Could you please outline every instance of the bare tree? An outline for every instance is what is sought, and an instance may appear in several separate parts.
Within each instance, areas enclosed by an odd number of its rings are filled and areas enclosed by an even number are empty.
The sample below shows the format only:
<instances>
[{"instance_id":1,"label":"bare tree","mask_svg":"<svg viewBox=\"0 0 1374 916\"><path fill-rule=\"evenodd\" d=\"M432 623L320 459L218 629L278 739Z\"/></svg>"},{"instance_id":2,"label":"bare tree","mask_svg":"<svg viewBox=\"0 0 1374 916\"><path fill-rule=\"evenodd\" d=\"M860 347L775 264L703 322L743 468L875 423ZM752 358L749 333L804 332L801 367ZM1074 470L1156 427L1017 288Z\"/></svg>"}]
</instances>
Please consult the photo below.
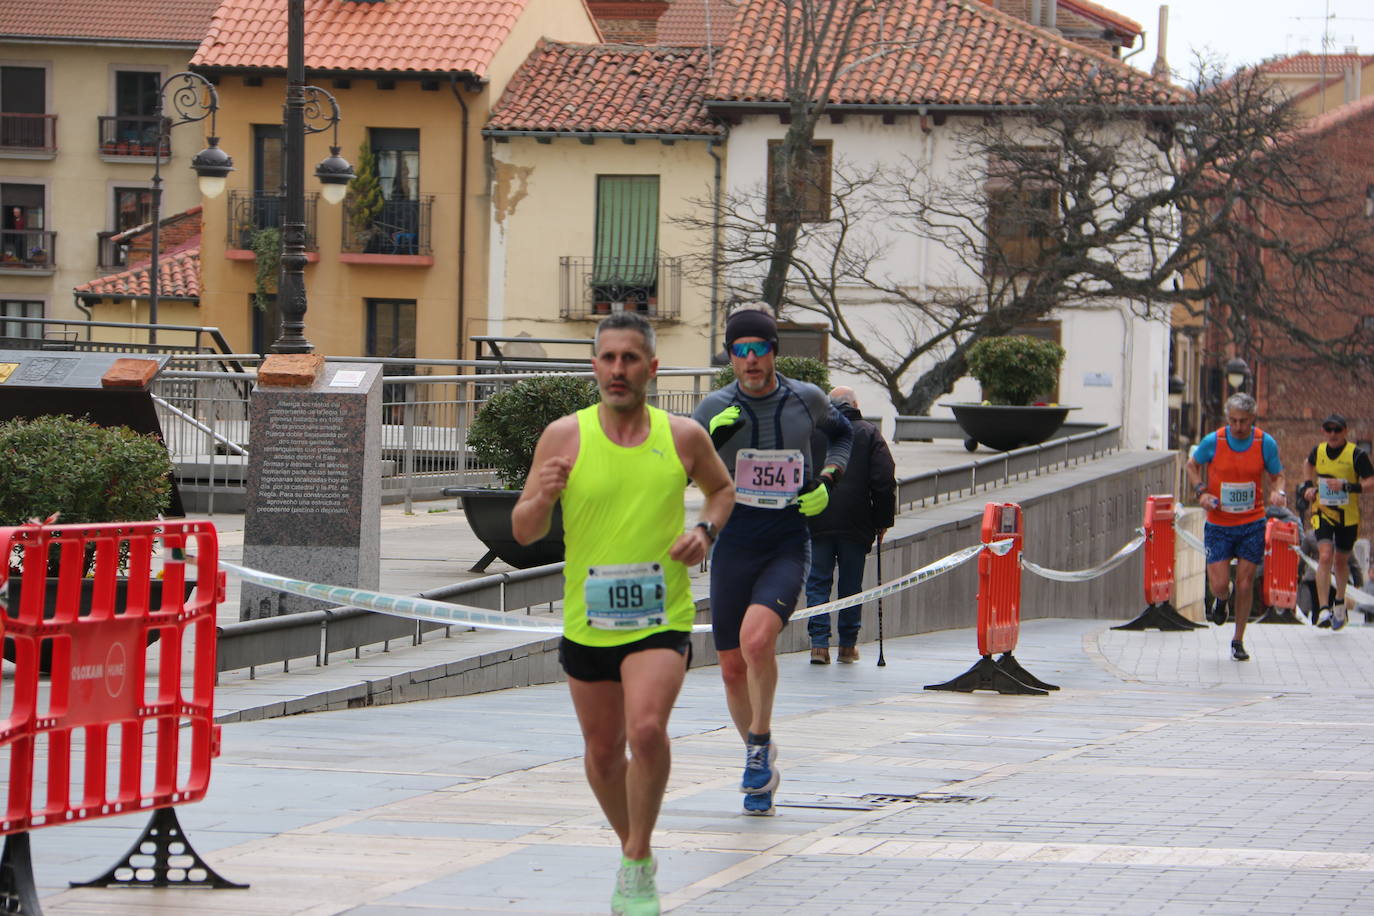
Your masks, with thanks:
<instances>
[{"instance_id":1,"label":"bare tree","mask_svg":"<svg viewBox=\"0 0 1374 916\"><path fill-rule=\"evenodd\" d=\"M780 257L786 263L779 303L820 318L843 349L836 362L883 385L900 413L922 414L968 370L964 355L972 343L1072 308L1120 307L1123 302L1143 316L1165 320L1174 305L1211 312L1249 352L1262 353L1266 337L1295 343L1339 365L1366 369L1371 363L1370 341L1355 316L1346 325L1317 327L1305 318L1304 302L1365 293L1374 277L1372 221L1357 217L1365 195L1350 193L1337 168L1315 168L1300 142L1288 142L1296 127L1290 109L1252 72L1221 81L1208 80L1162 104L1125 96L1114 82L1070 82L1017 111L968 120L958 131L959 160L951 174L914 159L860 166L839 160L830 179L830 219L795 223L790 243L767 209L765 188L726 201L724 209L724 272L745 287L774 282ZM911 239L944 251L942 275L925 275L894 257L894 247ZM878 308L897 315L902 335L878 334L866 310Z\"/></svg>"}]
</instances>

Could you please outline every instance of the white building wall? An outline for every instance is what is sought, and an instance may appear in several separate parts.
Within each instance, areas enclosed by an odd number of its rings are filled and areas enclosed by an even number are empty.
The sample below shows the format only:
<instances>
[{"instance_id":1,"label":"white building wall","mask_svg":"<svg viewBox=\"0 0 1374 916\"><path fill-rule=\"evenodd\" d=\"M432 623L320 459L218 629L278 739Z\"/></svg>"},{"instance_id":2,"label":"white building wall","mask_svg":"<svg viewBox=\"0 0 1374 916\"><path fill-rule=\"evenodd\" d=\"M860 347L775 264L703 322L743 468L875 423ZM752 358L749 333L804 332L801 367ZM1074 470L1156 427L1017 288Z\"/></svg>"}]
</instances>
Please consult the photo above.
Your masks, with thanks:
<instances>
[{"instance_id":1,"label":"white building wall","mask_svg":"<svg viewBox=\"0 0 1374 916\"><path fill-rule=\"evenodd\" d=\"M1168 323L1137 317L1125 302L1118 308L1071 309L1052 316L1061 322L1061 339L1067 353L1060 379L1060 403L1078 406L1069 419L1122 424L1126 448L1164 448L1166 438ZM879 116L849 116L839 125L824 119L816 128L816 140L832 140L833 159L861 168L882 163L900 164L905 157L923 164L936 182L953 178L964 165L956 158L957 118L923 133L918 116L902 116L886 126ZM972 274L944 246L881 226L873 227L891 245L878 270L911 288L970 281ZM774 116L754 116L733 127L728 140L727 195L760 194L766 182L767 142L783 138L787 127ZM848 305L845 311L871 346L907 340L907 325L895 304ZM882 416L887 433L897 412L883 386L833 366L840 345L831 338L832 382L856 388L864 414ZM979 401L979 385L971 378L963 378L930 412L936 416L953 416L941 401ZM931 362L925 362L903 378L908 387ZM787 317L811 322L815 317L801 313ZM855 289L855 299L861 301L868 293Z\"/></svg>"}]
</instances>

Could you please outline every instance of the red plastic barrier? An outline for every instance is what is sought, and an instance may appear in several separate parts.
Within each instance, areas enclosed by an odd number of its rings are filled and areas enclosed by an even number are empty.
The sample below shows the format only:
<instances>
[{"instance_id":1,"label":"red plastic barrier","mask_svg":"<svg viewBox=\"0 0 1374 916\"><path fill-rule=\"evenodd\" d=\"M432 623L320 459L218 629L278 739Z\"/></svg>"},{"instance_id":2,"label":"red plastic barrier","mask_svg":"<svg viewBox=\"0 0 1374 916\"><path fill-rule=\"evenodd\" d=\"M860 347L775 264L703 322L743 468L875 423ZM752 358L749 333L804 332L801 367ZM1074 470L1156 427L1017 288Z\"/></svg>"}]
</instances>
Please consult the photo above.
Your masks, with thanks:
<instances>
[{"instance_id":1,"label":"red plastic barrier","mask_svg":"<svg viewBox=\"0 0 1374 916\"><path fill-rule=\"evenodd\" d=\"M986 503L980 536L985 545L1010 538L1013 542L1009 550L999 556L993 549L983 549L978 558L979 585L978 598L978 651L983 656L1011 652L1015 649L1019 634L1023 524L1021 506L1013 503Z\"/></svg>"},{"instance_id":2,"label":"red plastic barrier","mask_svg":"<svg viewBox=\"0 0 1374 916\"><path fill-rule=\"evenodd\" d=\"M1290 609L1296 606L1299 558L1296 548L1301 540L1297 523L1270 518L1267 522L1265 532L1265 550L1263 570L1263 604L1268 607Z\"/></svg>"},{"instance_id":3,"label":"red plastic barrier","mask_svg":"<svg viewBox=\"0 0 1374 916\"><path fill-rule=\"evenodd\" d=\"M1148 606L1172 601L1175 594L1175 539L1174 520L1175 514L1174 497L1170 495L1153 495L1146 498L1143 527L1145 532L1144 585L1145 600Z\"/></svg>"},{"instance_id":4,"label":"red plastic barrier","mask_svg":"<svg viewBox=\"0 0 1374 916\"><path fill-rule=\"evenodd\" d=\"M0 596L8 585L9 567L17 560L23 571L18 606L0 617L0 634L16 662L7 716L0 727L0 751L8 756L8 794L0 834L200 800L207 790L211 760L219 752L219 727L212 722L215 669L215 608L225 593L214 526L203 521L0 527L0 572ZM193 544L198 573L192 595L186 599L185 565L173 550ZM163 554L161 604L150 601L156 551ZM39 690L40 656L51 653L51 677L45 704ZM47 613L48 557L57 559L56 596ZM190 670L184 670L183 647L187 639L195 640ZM148 657L157 652L156 679L147 683ZM83 580L89 578L87 606L83 607ZM153 772L151 781L144 777L145 762ZM126 598L117 599L122 584Z\"/></svg>"}]
</instances>

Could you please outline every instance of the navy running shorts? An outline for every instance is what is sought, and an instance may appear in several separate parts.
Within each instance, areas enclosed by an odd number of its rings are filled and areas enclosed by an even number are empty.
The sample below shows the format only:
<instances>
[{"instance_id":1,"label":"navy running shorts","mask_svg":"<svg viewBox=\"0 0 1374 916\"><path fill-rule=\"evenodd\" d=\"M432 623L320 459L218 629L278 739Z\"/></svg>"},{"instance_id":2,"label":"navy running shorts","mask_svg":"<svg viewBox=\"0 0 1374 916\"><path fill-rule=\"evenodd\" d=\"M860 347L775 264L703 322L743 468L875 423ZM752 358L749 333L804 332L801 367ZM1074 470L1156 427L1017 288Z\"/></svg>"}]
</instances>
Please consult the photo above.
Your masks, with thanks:
<instances>
[{"instance_id":1,"label":"navy running shorts","mask_svg":"<svg viewBox=\"0 0 1374 916\"><path fill-rule=\"evenodd\" d=\"M634 653L648 649L667 648L684 655L689 667L691 659L690 632L671 630L651 634L633 642L607 647L585 646L562 637L559 647L559 662L569 677L583 681L621 681L620 666L624 659Z\"/></svg>"},{"instance_id":2,"label":"navy running shorts","mask_svg":"<svg viewBox=\"0 0 1374 916\"><path fill-rule=\"evenodd\" d=\"M1263 563L1266 520L1262 518L1252 522L1234 526L1216 525L1209 522L1204 525L1204 538L1207 564L1228 561L1234 557L1259 565Z\"/></svg>"},{"instance_id":3,"label":"navy running shorts","mask_svg":"<svg viewBox=\"0 0 1374 916\"><path fill-rule=\"evenodd\" d=\"M746 610L755 603L770 608L786 623L796 609L810 565L810 537L804 530L795 535L763 543L752 541L747 543L719 541L712 550L711 561L710 599L714 646L719 651L739 649L740 631Z\"/></svg>"}]
</instances>

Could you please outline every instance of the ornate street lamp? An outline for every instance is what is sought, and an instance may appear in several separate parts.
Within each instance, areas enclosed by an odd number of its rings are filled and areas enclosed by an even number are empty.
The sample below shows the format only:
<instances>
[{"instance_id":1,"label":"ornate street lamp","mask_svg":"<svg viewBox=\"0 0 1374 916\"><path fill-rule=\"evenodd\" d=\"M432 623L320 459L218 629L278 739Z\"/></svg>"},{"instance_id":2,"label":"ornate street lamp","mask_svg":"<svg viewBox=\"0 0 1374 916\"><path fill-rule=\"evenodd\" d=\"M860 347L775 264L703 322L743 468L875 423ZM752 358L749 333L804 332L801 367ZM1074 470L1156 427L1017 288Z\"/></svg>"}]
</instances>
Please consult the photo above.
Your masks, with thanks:
<instances>
[{"instance_id":1,"label":"ornate street lamp","mask_svg":"<svg viewBox=\"0 0 1374 916\"><path fill-rule=\"evenodd\" d=\"M197 173L200 192L204 197L213 199L224 191L227 174L234 169L231 157L219 148L216 134L217 92L207 79L195 73L184 71L169 76L159 87L155 113L157 129L152 195L152 226L149 274L149 344L156 344L160 290L160 229L162 190L160 167L164 147L170 150L170 130L176 126L210 119L210 136L206 139L209 145L192 159L191 168ZM163 113L169 87L172 118Z\"/></svg>"},{"instance_id":2,"label":"ornate street lamp","mask_svg":"<svg viewBox=\"0 0 1374 916\"><path fill-rule=\"evenodd\" d=\"M281 277L279 282L280 336L270 349L278 353L310 353L314 348L304 336L304 318L307 308L304 271L306 265L304 203L304 139L307 134L334 129L330 155L317 166L315 174L322 184L322 195L327 203L336 204L343 200L348 181L355 177L351 165L339 155L337 130L340 114L337 102L327 91L305 84L304 49L304 0L288 0L287 86L283 124L284 163L284 198L282 229Z\"/></svg>"},{"instance_id":3,"label":"ornate street lamp","mask_svg":"<svg viewBox=\"0 0 1374 916\"><path fill-rule=\"evenodd\" d=\"M1249 375L1248 365L1241 357L1233 357L1225 365L1225 372L1229 390L1234 393L1243 390Z\"/></svg>"}]
</instances>

